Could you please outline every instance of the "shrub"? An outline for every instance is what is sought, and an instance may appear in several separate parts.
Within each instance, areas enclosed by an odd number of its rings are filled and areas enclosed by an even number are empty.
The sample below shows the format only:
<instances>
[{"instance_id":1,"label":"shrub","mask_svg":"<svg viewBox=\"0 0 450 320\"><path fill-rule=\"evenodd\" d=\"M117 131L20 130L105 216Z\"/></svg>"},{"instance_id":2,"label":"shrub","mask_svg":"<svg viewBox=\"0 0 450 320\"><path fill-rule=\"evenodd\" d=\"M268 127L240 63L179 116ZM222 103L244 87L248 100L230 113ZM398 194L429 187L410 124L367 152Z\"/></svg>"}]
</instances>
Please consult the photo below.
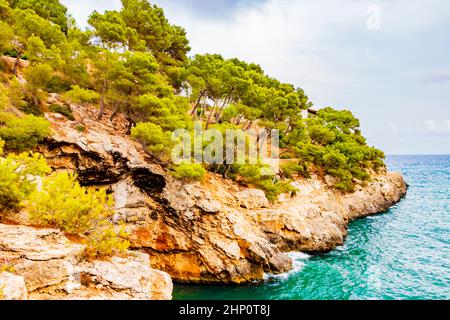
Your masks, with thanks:
<instances>
[{"instance_id":1,"label":"shrub","mask_svg":"<svg viewBox=\"0 0 450 320\"><path fill-rule=\"evenodd\" d=\"M77 124L76 126L76 130L81 133L85 132L86 129L84 125L80 124Z\"/></svg>"},{"instance_id":2,"label":"shrub","mask_svg":"<svg viewBox=\"0 0 450 320\"><path fill-rule=\"evenodd\" d=\"M58 113L64 116L68 119L72 121L75 120L75 119L70 108L70 107L63 105L55 104L51 104L49 107L49 111L54 113Z\"/></svg>"},{"instance_id":3,"label":"shrub","mask_svg":"<svg viewBox=\"0 0 450 320\"><path fill-rule=\"evenodd\" d=\"M5 141L5 148L8 150L20 151L32 148L38 145L50 133L50 123L42 117L38 117L31 115L26 115L25 117L21 118L10 115L2 114L0 117L0 138Z\"/></svg>"},{"instance_id":4,"label":"shrub","mask_svg":"<svg viewBox=\"0 0 450 320\"><path fill-rule=\"evenodd\" d=\"M71 90L71 86L70 83L64 80L57 76L52 76L54 77L51 77L46 86L46 91L56 93L60 93L65 92Z\"/></svg>"},{"instance_id":5,"label":"shrub","mask_svg":"<svg viewBox=\"0 0 450 320\"><path fill-rule=\"evenodd\" d=\"M9 104L9 99L7 90L5 87L5 86L0 83L0 110L3 110L7 108Z\"/></svg>"},{"instance_id":6,"label":"shrub","mask_svg":"<svg viewBox=\"0 0 450 320\"><path fill-rule=\"evenodd\" d=\"M287 163L289 164L282 165L281 168L282 171L285 176L290 179L294 178L294 175L297 174L305 178L309 178L311 177L306 164L294 163Z\"/></svg>"},{"instance_id":7,"label":"shrub","mask_svg":"<svg viewBox=\"0 0 450 320\"><path fill-rule=\"evenodd\" d=\"M123 229L116 232L113 225L109 220L113 213L113 208L114 204L111 196L107 195L104 189L97 190L92 188L84 188L78 183L74 174L63 172L47 177L43 179L42 190L33 193L30 197L30 218L44 225L58 228L70 234L78 234L86 237L87 241L84 254L86 258L96 258L108 256L117 253L122 253L128 248L129 243L126 239L126 234Z\"/></svg>"},{"instance_id":8,"label":"shrub","mask_svg":"<svg viewBox=\"0 0 450 320\"><path fill-rule=\"evenodd\" d=\"M172 173L176 178L181 179L183 179L195 181L199 181L203 179L206 173L206 171L201 164L181 164L181 165L175 166L174 165Z\"/></svg>"},{"instance_id":9,"label":"shrub","mask_svg":"<svg viewBox=\"0 0 450 320\"><path fill-rule=\"evenodd\" d=\"M130 243L127 239L129 235L125 231L124 227L120 228L117 232L114 227L109 224L106 224L96 229L87 237L87 240L83 255L86 259L96 259L110 256L116 254L124 254L129 247Z\"/></svg>"},{"instance_id":10,"label":"shrub","mask_svg":"<svg viewBox=\"0 0 450 320\"><path fill-rule=\"evenodd\" d=\"M13 265L8 263L3 263L5 264L0 264L0 274L4 272L13 273L15 273L15 269Z\"/></svg>"},{"instance_id":11,"label":"shrub","mask_svg":"<svg viewBox=\"0 0 450 320\"><path fill-rule=\"evenodd\" d=\"M297 191L297 189L291 185L289 181L279 180L274 182L274 180L272 179L267 178L256 182L256 186L263 190L265 192L266 196L269 201L274 202L280 194L284 193L288 193Z\"/></svg>"},{"instance_id":12,"label":"shrub","mask_svg":"<svg viewBox=\"0 0 450 320\"><path fill-rule=\"evenodd\" d=\"M31 218L49 226L57 227L71 234L87 234L93 231L98 224L111 216L113 203L111 197L107 196L104 190L87 189L79 185L75 175L64 172L44 178L41 192L34 193L30 200L30 204L33 209L30 215Z\"/></svg>"},{"instance_id":13,"label":"shrub","mask_svg":"<svg viewBox=\"0 0 450 320\"><path fill-rule=\"evenodd\" d=\"M173 145L170 132L166 132L158 125L148 122L144 123L139 123L134 127L132 128L131 133L132 137L141 143L146 149L148 151L157 157L157 158L166 157L170 154L171 148Z\"/></svg>"},{"instance_id":14,"label":"shrub","mask_svg":"<svg viewBox=\"0 0 450 320\"><path fill-rule=\"evenodd\" d=\"M17 156L15 155L10 155L5 158L0 158L0 212L7 210L14 210L19 208L27 198L36 188L36 179L32 176L41 176L51 171L45 160L39 153L23 153Z\"/></svg>"},{"instance_id":15,"label":"shrub","mask_svg":"<svg viewBox=\"0 0 450 320\"><path fill-rule=\"evenodd\" d=\"M81 88L80 86L76 85L72 86L72 90L68 91L63 94L63 99L71 102L77 104L93 103L97 103L100 97L100 96L97 92L87 89Z\"/></svg>"},{"instance_id":16,"label":"shrub","mask_svg":"<svg viewBox=\"0 0 450 320\"><path fill-rule=\"evenodd\" d=\"M20 110L29 115L33 115L39 117L44 115L44 113L39 105L36 105L34 101L25 101L24 105L20 108Z\"/></svg>"},{"instance_id":17,"label":"shrub","mask_svg":"<svg viewBox=\"0 0 450 320\"><path fill-rule=\"evenodd\" d=\"M8 90L9 102L12 106L27 113L31 113L26 111L28 104L25 100L26 100L25 88L24 87L19 81L17 78L13 78L10 82L10 85Z\"/></svg>"}]
</instances>

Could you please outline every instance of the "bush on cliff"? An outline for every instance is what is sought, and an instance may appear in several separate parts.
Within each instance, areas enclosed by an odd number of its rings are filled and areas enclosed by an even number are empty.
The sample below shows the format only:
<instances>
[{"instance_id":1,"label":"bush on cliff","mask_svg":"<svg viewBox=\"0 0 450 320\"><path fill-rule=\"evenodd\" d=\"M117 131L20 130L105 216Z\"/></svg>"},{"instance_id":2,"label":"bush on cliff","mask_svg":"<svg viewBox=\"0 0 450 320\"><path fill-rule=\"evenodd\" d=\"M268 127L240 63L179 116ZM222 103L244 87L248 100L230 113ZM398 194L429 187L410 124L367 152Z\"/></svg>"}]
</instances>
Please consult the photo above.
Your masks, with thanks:
<instances>
[{"instance_id":1,"label":"bush on cliff","mask_svg":"<svg viewBox=\"0 0 450 320\"><path fill-rule=\"evenodd\" d=\"M189 180L194 181L201 181L204 177L206 173L206 171L201 164L181 164L172 168L172 175L179 179Z\"/></svg>"},{"instance_id":2,"label":"bush on cliff","mask_svg":"<svg viewBox=\"0 0 450 320\"><path fill-rule=\"evenodd\" d=\"M19 155L10 154L5 158L0 158L0 213L9 210L17 210L34 190L35 192L38 179L36 176L42 176L51 171L47 164L45 159L39 154L35 153L23 153ZM0 153L1 149L2 142L0 139Z\"/></svg>"},{"instance_id":3,"label":"bush on cliff","mask_svg":"<svg viewBox=\"0 0 450 320\"><path fill-rule=\"evenodd\" d=\"M68 102L71 102L77 104L93 103L97 103L100 97L100 95L96 92L88 89L80 88L80 86L76 85L71 87L73 88L63 94L63 99Z\"/></svg>"},{"instance_id":4,"label":"bush on cliff","mask_svg":"<svg viewBox=\"0 0 450 320\"><path fill-rule=\"evenodd\" d=\"M74 234L85 236L87 240L85 255L90 258L95 258L123 252L128 248L129 243L125 238L126 233L122 230L116 231L113 225L110 221L113 211L114 202L111 196L107 195L104 189L87 188L80 186L76 179L76 175L65 172L49 176L43 179L42 189L32 194L29 201L30 207L30 218L44 225L58 228L70 234Z\"/></svg>"},{"instance_id":5,"label":"bush on cliff","mask_svg":"<svg viewBox=\"0 0 450 320\"><path fill-rule=\"evenodd\" d=\"M33 148L43 141L46 136L50 133L50 123L43 118L31 115L27 115L22 118L17 117L11 114L4 113L0 113L0 138L5 141L5 148L9 151L21 151Z\"/></svg>"},{"instance_id":6,"label":"bush on cliff","mask_svg":"<svg viewBox=\"0 0 450 320\"><path fill-rule=\"evenodd\" d=\"M75 120L75 119L71 110L70 107L64 105L56 104L51 104L49 107L49 111L54 113L58 113L64 116L68 119L72 121Z\"/></svg>"},{"instance_id":7,"label":"bush on cliff","mask_svg":"<svg viewBox=\"0 0 450 320\"><path fill-rule=\"evenodd\" d=\"M131 131L131 136L142 144L147 151L158 159L167 159L170 153L172 145L174 145L171 139L171 133L168 131L164 131L159 125L148 122L146 123L138 123Z\"/></svg>"}]
</instances>

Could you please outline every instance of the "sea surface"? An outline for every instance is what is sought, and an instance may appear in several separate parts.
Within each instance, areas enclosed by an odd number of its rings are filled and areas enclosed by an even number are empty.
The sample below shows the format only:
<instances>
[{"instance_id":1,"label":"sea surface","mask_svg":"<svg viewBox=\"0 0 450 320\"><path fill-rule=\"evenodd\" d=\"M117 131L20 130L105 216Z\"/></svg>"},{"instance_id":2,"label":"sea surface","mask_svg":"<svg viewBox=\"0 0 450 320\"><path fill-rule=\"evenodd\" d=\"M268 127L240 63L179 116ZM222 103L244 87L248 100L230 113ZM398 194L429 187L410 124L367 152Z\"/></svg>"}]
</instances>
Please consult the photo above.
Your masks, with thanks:
<instances>
[{"instance_id":1,"label":"sea surface","mask_svg":"<svg viewBox=\"0 0 450 320\"><path fill-rule=\"evenodd\" d=\"M450 299L450 156L388 156L387 161L389 170L401 172L410 186L407 197L384 214L374 216L352 222L345 245L327 254L311 256L300 253L292 253L295 269L287 274L268 278L263 283L244 286L216 286L174 285L174 299L222 299L226 300L241 299L317 299L321 300L394 299Z\"/></svg>"}]
</instances>

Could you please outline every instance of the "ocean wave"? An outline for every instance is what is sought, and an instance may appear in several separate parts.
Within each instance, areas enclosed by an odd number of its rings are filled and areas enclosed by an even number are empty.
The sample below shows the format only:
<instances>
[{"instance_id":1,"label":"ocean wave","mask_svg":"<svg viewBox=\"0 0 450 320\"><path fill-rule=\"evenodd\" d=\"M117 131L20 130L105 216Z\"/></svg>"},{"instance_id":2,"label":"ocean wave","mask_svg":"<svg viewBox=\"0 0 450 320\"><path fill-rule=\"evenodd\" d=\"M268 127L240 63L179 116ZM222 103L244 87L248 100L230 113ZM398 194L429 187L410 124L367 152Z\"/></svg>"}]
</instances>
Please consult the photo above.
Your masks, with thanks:
<instances>
[{"instance_id":1,"label":"ocean wave","mask_svg":"<svg viewBox=\"0 0 450 320\"><path fill-rule=\"evenodd\" d=\"M293 264L293 269L288 272L280 274L270 274L266 273L264 276L264 281L279 280L285 280L294 274L301 272L304 267L306 262L311 256L305 253L299 252L291 252L287 254L291 257Z\"/></svg>"}]
</instances>

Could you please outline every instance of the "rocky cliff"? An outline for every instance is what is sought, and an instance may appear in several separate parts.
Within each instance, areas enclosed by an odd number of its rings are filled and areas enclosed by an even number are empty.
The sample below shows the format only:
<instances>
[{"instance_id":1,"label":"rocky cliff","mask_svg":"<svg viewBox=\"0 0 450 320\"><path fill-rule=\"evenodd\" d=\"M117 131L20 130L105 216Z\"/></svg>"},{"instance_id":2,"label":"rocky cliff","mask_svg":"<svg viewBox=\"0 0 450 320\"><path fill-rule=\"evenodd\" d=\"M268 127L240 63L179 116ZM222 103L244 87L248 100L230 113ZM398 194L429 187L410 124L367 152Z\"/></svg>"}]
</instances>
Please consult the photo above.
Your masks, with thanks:
<instances>
[{"instance_id":1,"label":"rocky cliff","mask_svg":"<svg viewBox=\"0 0 450 320\"><path fill-rule=\"evenodd\" d=\"M333 190L327 180L314 176L310 179L300 179L294 182L298 191L293 195L282 195L275 204L270 205L262 191L244 188L218 175L209 174L204 183L186 183L175 179L149 157L139 144L129 139L126 133L126 124L119 114L112 124L109 120L95 121L95 111L82 106L71 105L76 121L70 121L58 114L45 114L52 125L52 135L38 150L43 153L54 170L74 170L83 185L104 186L114 195L116 206L115 223L124 222L131 235L132 250L138 253L127 260L114 259L109 262L81 263L74 260L73 253L77 251L77 244L60 244L62 236L53 230L26 230L30 240L46 238L57 239L55 246L44 246L45 252L38 253L5 245L5 240L11 239L8 233L0 232L0 254L17 254L22 257L17 269L23 280L6 276L8 281L24 282L31 298L99 298L170 298L171 282L166 272L176 281L194 283L227 283L240 284L263 279L265 273L282 273L291 270L292 262L286 252L299 251L316 253L330 250L344 243L348 224L351 220L384 211L397 202L406 194L406 185L401 175L392 172L375 175L370 183L351 194L344 195ZM25 215L14 215L8 219L15 224L29 225ZM78 275L82 284L71 291L74 275ZM19 227L2 225L5 230ZM17 296L25 294L19 290Z\"/></svg>"},{"instance_id":2,"label":"rocky cliff","mask_svg":"<svg viewBox=\"0 0 450 320\"><path fill-rule=\"evenodd\" d=\"M77 299L149 299L153 300L166 299L171 299L172 291L172 281L168 274L151 268L148 255L140 252L131 252L125 257L114 257L106 261L83 261L80 257L83 246L72 242L64 236L63 232L53 229L46 229L24 226L0 224L0 262L5 272L0 272L0 286L3 299L13 300L36 299Z\"/></svg>"}]
</instances>

